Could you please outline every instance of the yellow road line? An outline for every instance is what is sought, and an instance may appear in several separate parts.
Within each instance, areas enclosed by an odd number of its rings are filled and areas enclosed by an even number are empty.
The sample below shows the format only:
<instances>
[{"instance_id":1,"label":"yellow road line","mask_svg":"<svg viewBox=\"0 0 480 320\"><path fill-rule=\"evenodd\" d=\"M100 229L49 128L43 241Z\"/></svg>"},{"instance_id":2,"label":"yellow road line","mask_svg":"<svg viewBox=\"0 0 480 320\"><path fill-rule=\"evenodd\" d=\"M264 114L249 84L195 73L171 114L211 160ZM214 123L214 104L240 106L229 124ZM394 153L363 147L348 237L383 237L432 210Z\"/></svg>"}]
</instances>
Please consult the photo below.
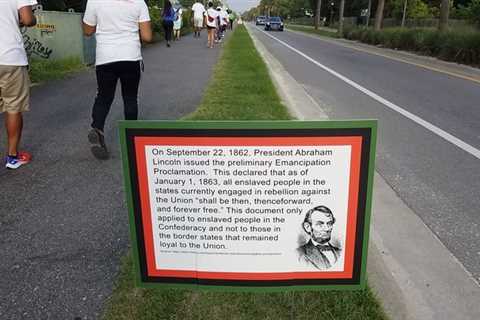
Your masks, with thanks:
<instances>
[{"instance_id":1,"label":"yellow road line","mask_svg":"<svg viewBox=\"0 0 480 320\"><path fill-rule=\"evenodd\" d=\"M480 79L475 78L467 76L457 73L440 69L422 64L403 59L380 53L370 50L353 46L328 39L323 39L320 34L314 36L310 34L306 34L300 31L290 29L289 31L295 33L301 33L315 38L323 41L339 45L340 46L356 50L362 52L383 57L396 61L401 62L419 67L433 71L449 75L455 77L474 82L480 85Z\"/></svg>"}]
</instances>

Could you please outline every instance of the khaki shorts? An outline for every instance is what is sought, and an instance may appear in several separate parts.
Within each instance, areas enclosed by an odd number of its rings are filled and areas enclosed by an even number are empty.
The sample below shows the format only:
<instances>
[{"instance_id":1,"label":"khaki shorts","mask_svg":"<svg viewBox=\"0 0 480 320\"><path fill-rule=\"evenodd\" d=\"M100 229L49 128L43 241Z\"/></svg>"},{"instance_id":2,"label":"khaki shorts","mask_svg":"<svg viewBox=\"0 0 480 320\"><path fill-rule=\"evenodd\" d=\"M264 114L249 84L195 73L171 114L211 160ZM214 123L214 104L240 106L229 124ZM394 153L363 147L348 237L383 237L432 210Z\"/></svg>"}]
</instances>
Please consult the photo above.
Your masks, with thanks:
<instances>
[{"instance_id":1,"label":"khaki shorts","mask_svg":"<svg viewBox=\"0 0 480 320\"><path fill-rule=\"evenodd\" d=\"M30 81L27 68L26 66L14 66L0 65L0 113L4 112L13 113L24 112L29 110Z\"/></svg>"},{"instance_id":2,"label":"khaki shorts","mask_svg":"<svg viewBox=\"0 0 480 320\"><path fill-rule=\"evenodd\" d=\"M195 18L194 21L194 27L201 28L203 27L203 20L204 22L203 18Z\"/></svg>"}]
</instances>

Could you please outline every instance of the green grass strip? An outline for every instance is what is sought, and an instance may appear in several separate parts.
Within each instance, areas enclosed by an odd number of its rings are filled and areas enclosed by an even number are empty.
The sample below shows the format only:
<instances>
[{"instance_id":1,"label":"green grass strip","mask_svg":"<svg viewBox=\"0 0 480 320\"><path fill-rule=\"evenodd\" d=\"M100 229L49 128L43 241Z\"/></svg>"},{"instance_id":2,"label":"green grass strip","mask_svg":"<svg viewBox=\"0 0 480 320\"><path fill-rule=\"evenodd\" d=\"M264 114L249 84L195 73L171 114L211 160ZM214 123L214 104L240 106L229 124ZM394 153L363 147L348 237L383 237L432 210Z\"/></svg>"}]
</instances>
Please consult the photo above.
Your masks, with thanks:
<instances>
[{"instance_id":1,"label":"green grass strip","mask_svg":"<svg viewBox=\"0 0 480 320\"><path fill-rule=\"evenodd\" d=\"M215 68L213 76L207 88L203 99L198 109L193 113L185 118L189 120L287 120L291 118L286 109L281 103L268 73L267 67L256 51L252 41L244 26L239 26L229 38L225 46L221 57Z\"/></svg>"},{"instance_id":2,"label":"green grass strip","mask_svg":"<svg viewBox=\"0 0 480 320\"><path fill-rule=\"evenodd\" d=\"M136 288L134 281L134 271L132 258L129 254L124 259L115 289L107 305L103 316L103 320L139 320L164 319L197 320L202 319L215 320L236 319L241 320L270 319L275 320L290 319L361 320L359 319L380 320L387 319L370 289L358 291L321 291L266 293L246 293L184 290L180 289ZM291 119L281 102L272 83L265 65L253 45L252 41L244 27L239 26L229 38L217 65L202 102L197 111L187 117L191 120L279 120Z\"/></svg>"},{"instance_id":3,"label":"green grass strip","mask_svg":"<svg viewBox=\"0 0 480 320\"><path fill-rule=\"evenodd\" d=\"M51 80L61 79L65 78L69 74L81 71L86 70L87 67L83 64L79 58L67 58L65 59L52 61L46 60L34 60L30 61L29 70L30 77L32 82L37 83L46 81Z\"/></svg>"},{"instance_id":4,"label":"green grass strip","mask_svg":"<svg viewBox=\"0 0 480 320\"><path fill-rule=\"evenodd\" d=\"M134 271L131 256L127 256L124 260L115 290L107 306L103 320L158 320L162 319L199 320L203 319L214 320L236 319L241 320L262 320L266 319L277 320L302 320L324 319L333 320L383 320L387 319L370 289L359 291L318 291L271 293L239 293L183 290L179 289L148 289L136 288L134 282Z\"/></svg>"}]
</instances>

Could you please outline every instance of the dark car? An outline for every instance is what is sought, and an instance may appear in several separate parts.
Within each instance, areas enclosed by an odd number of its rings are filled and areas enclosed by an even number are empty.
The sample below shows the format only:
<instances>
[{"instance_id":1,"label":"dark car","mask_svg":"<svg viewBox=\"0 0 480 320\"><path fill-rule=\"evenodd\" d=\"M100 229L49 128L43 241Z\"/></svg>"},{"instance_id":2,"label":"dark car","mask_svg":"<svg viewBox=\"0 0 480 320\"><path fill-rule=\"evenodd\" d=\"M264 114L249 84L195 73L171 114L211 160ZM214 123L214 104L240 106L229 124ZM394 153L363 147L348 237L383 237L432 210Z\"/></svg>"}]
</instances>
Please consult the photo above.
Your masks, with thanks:
<instances>
[{"instance_id":1,"label":"dark car","mask_svg":"<svg viewBox=\"0 0 480 320\"><path fill-rule=\"evenodd\" d=\"M265 25L265 23L267 19L267 17L265 16L260 16L256 17L256 25Z\"/></svg>"},{"instance_id":2,"label":"dark car","mask_svg":"<svg viewBox=\"0 0 480 320\"><path fill-rule=\"evenodd\" d=\"M284 29L284 25L280 17L269 17L266 22L265 25L265 30L274 30L283 31Z\"/></svg>"}]
</instances>

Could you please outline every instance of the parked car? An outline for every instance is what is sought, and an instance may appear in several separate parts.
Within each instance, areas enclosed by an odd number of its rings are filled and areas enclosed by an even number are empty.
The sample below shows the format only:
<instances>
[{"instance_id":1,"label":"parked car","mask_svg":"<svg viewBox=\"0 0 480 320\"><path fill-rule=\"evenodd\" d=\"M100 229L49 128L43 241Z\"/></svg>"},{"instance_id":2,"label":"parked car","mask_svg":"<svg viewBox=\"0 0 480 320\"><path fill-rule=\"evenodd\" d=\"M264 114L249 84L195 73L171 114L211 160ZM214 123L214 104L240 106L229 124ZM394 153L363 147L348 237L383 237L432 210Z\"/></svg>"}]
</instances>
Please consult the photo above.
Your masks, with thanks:
<instances>
[{"instance_id":1,"label":"parked car","mask_svg":"<svg viewBox=\"0 0 480 320\"><path fill-rule=\"evenodd\" d=\"M265 16L260 16L256 17L256 25L265 25L265 23L267 19L267 17Z\"/></svg>"},{"instance_id":2,"label":"parked car","mask_svg":"<svg viewBox=\"0 0 480 320\"><path fill-rule=\"evenodd\" d=\"M265 25L265 30L275 30L282 31L284 30L284 26L283 22L280 17L276 16L278 17L269 17L266 22Z\"/></svg>"}]
</instances>

